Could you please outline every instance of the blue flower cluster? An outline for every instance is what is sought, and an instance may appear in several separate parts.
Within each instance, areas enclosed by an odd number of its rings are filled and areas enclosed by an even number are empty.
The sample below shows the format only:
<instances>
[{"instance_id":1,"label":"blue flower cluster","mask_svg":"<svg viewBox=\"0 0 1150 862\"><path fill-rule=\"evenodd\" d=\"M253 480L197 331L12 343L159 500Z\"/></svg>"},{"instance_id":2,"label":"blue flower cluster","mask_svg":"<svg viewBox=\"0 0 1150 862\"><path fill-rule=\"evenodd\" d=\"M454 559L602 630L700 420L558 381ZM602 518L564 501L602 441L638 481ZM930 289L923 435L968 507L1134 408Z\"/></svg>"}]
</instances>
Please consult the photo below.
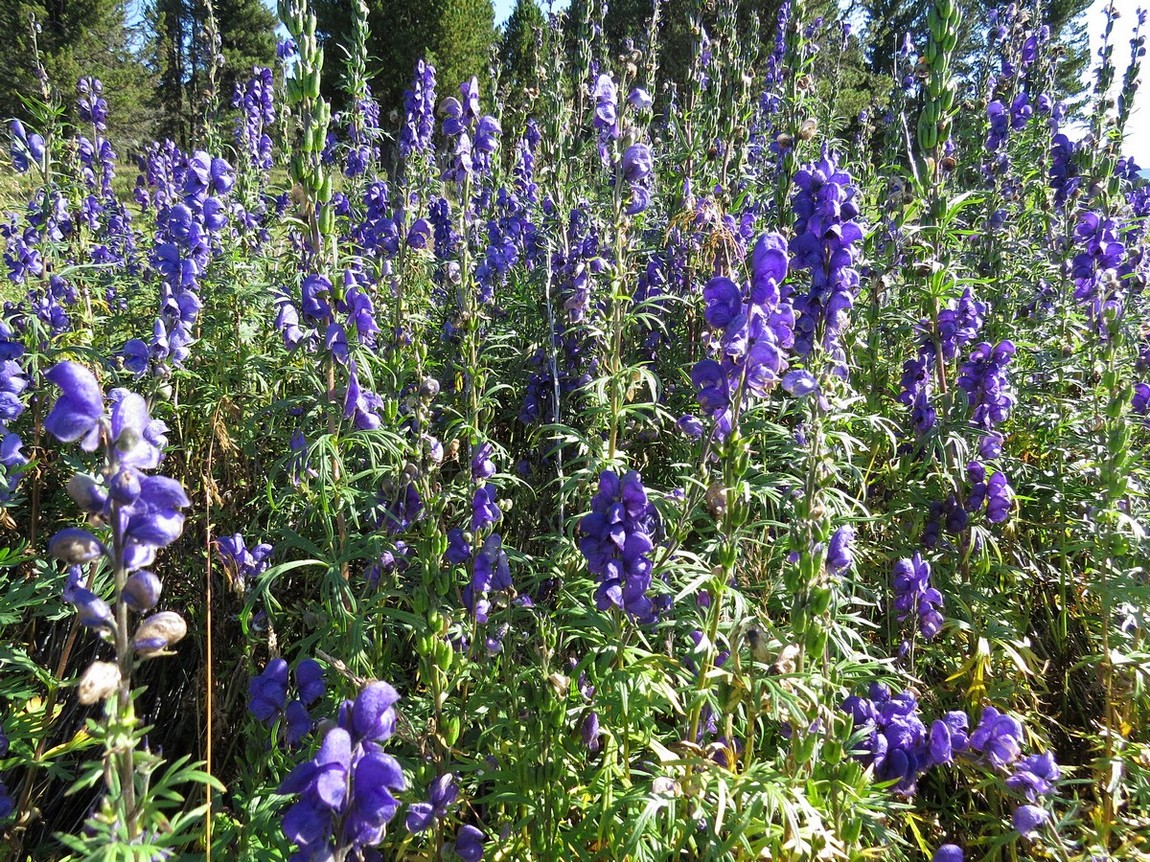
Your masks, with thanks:
<instances>
[{"instance_id":1,"label":"blue flower cluster","mask_svg":"<svg viewBox=\"0 0 1150 862\"><path fill-rule=\"evenodd\" d=\"M987 521L993 524L1001 523L1007 519L1013 504L1013 491L1009 484L1006 476L1000 471L995 471L987 482L985 466L976 461L967 464L967 475L971 482L971 489L966 501L966 510L973 513L979 511L985 504Z\"/></svg>"},{"instance_id":2,"label":"blue flower cluster","mask_svg":"<svg viewBox=\"0 0 1150 862\"><path fill-rule=\"evenodd\" d=\"M285 660L277 657L270 661L263 672L250 680L248 690L248 709L256 719L269 727L280 721L286 744L295 747L312 730L314 723L307 709L326 692L323 667L311 659L305 659L296 666L295 675L298 698L288 701L289 667Z\"/></svg>"},{"instance_id":3,"label":"blue flower cluster","mask_svg":"<svg viewBox=\"0 0 1150 862\"><path fill-rule=\"evenodd\" d=\"M274 84L271 69L257 67L253 72L253 76L244 83L236 83L231 102L233 108L239 109L234 132L235 151L245 160L250 168L262 171L270 171L273 161L273 143L268 131L277 119L273 96Z\"/></svg>"},{"instance_id":4,"label":"blue flower cluster","mask_svg":"<svg viewBox=\"0 0 1150 862\"><path fill-rule=\"evenodd\" d=\"M146 473L158 467L166 441L166 424L151 418L143 397L120 388L110 392L111 412L105 413L105 396L92 373L77 363L67 360L51 368L44 376L63 390L43 424L46 431L63 442L80 442L81 448L89 452L104 448L105 464L99 478L80 473L73 476L66 490L94 524L109 524L114 538L108 547L84 528L67 528L56 533L49 544L49 553L72 568L64 599L76 606L82 624L106 633L115 628L115 616L106 601L81 584L81 567L104 557L114 570L126 575L117 599L140 615L152 610L160 600L160 580L144 567L153 564L158 550L174 542L181 534L185 518L180 510L191 504L177 480ZM162 612L143 618L130 642L140 658L155 657L186 634L186 623L174 612Z\"/></svg>"},{"instance_id":5,"label":"blue flower cluster","mask_svg":"<svg viewBox=\"0 0 1150 862\"><path fill-rule=\"evenodd\" d=\"M0 779L0 824L10 817L15 810L16 805L14 800L9 793L3 781ZM0 758L6 757L9 749L9 739L0 726Z\"/></svg>"},{"instance_id":6,"label":"blue flower cluster","mask_svg":"<svg viewBox=\"0 0 1150 862\"><path fill-rule=\"evenodd\" d=\"M299 847L300 859L346 858L382 843L387 825L400 806L392 793L406 789L407 783L400 764L381 747L395 731L398 694L388 683L376 681L367 685L353 701L343 701L334 724L326 733L319 749L313 758L295 767L279 786L278 793L300 797L284 814L283 831L287 838Z\"/></svg>"},{"instance_id":7,"label":"blue flower cluster","mask_svg":"<svg viewBox=\"0 0 1150 862\"><path fill-rule=\"evenodd\" d=\"M24 354L24 346L13 339L7 324L0 322L0 465L3 469L3 476L0 480L0 504L10 503L29 461L22 453L22 439L10 427L26 410L22 396L30 384L20 362Z\"/></svg>"},{"instance_id":8,"label":"blue flower cluster","mask_svg":"<svg viewBox=\"0 0 1150 862\"><path fill-rule=\"evenodd\" d=\"M810 355L817 340L834 363L838 372L844 375L846 358L840 339L841 332L858 291L859 275L854 266L863 234L858 218L859 212L855 199L857 193L849 173L838 168L834 156L825 151L820 160L798 171L793 180L798 189L792 201L796 219L790 246L793 269L810 271L811 279L808 293L795 296L795 351L801 356Z\"/></svg>"},{"instance_id":9,"label":"blue flower cluster","mask_svg":"<svg viewBox=\"0 0 1150 862\"><path fill-rule=\"evenodd\" d=\"M1103 316L1108 310L1121 311L1123 296L1122 286L1118 279L1118 271L1125 258L1126 248L1121 239L1121 232L1116 220L1091 211L1081 213L1075 229L1075 240L1081 250L1071 261L1071 275L1074 285L1073 298L1086 308L1092 322L1098 332L1105 332Z\"/></svg>"},{"instance_id":10,"label":"blue flower cluster","mask_svg":"<svg viewBox=\"0 0 1150 862\"><path fill-rule=\"evenodd\" d=\"M716 349L721 359L702 359L694 365L691 375L701 410L716 421L716 434L723 439L729 434L744 403L751 397L764 397L778 382L788 365L784 351L795 345L795 319L790 300L790 289L783 284L789 271L786 241L777 233L765 233L757 240L752 255L750 284L742 287L726 276L714 276L704 288L704 318L717 335Z\"/></svg>"},{"instance_id":11,"label":"blue flower cluster","mask_svg":"<svg viewBox=\"0 0 1150 862\"><path fill-rule=\"evenodd\" d=\"M601 473L598 492L591 500L591 512L581 519L579 548L588 562L589 571L600 580L595 594L596 606L600 611L618 607L640 623L654 622L656 615L656 605L648 595L652 580L652 563L649 556L654 546L652 535L655 529L657 516L637 471L630 471L621 478L613 471L606 470Z\"/></svg>"},{"instance_id":12,"label":"blue flower cluster","mask_svg":"<svg viewBox=\"0 0 1150 862\"><path fill-rule=\"evenodd\" d=\"M951 301L938 315L936 326L932 329L927 321L920 324L919 329L922 333L917 357L904 362L900 391L897 401L911 408L911 417L918 435L923 436L933 428L938 417L931 400L934 376L939 366L940 356L948 362L954 359L960 349L976 338L984 322L986 305L976 299L968 286L959 299Z\"/></svg>"},{"instance_id":13,"label":"blue flower cluster","mask_svg":"<svg viewBox=\"0 0 1150 862\"><path fill-rule=\"evenodd\" d=\"M425 154L431 152L434 127L436 85L435 67L421 59L417 63L411 88L404 91L405 121L400 136L400 151L403 158L408 159L415 153Z\"/></svg>"},{"instance_id":14,"label":"blue flower cluster","mask_svg":"<svg viewBox=\"0 0 1150 862\"><path fill-rule=\"evenodd\" d=\"M242 593L251 582L269 568L272 554L274 550L273 546L267 543L260 543L249 549L241 533L236 533L232 536L223 536L216 539L216 551L221 562L228 571L237 590Z\"/></svg>"},{"instance_id":15,"label":"blue flower cluster","mask_svg":"<svg viewBox=\"0 0 1150 862\"><path fill-rule=\"evenodd\" d=\"M898 621L902 622L912 615L916 617L917 628L926 640L935 637L941 629L944 619L940 610L943 603L942 594L930 584L931 569L928 563L916 552L912 558L899 560L893 567L893 587L895 595L894 607L898 614Z\"/></svg>"},{"instance_id":16,"label":"blue flower cluster","mask_svg":"<svg viewBox=\"0 0 1150 862\"><path fill-rule=\"evenodd\" d=\"M1016 349L1012 341L1004 340L992 348L988 342L981 342L973 348L967 360L961 364L957 385L966 393L972 412L971 424L983 432L979 447L980 456L987 459L997 458L1001 454L1004 436L996 428L1008 419L1015 401L1007 377L1007 370Z\"/></svg>"},{"instance_id":17,"label":"blue flower cluster","mask_svg":"<svg viewBox=\"0 0 1150 862\"><path fill-rule=\"evenodd\" d=\"M493 116L480 114L479 93L477 79L473 77L460 85L460 99L448 96L440 105L439 112L444 117L442 127L444 134L455 142L455 156L453 164L444 174L444 179L461 184L475 173L485 176L491 172L492 157L498 146L498 139L502 131L499 121Z\"/></svg>"},{"instance_id":18,"label":"blue flower cluster","mask_svg":"<svg viewBox=\"0 0 1150 862\"><path fill-rule=\"evenodd\" d=\"M967 715L961 712L952 712L933 722L929 732L920 715L917 698L909 690L893 696L888 687L874 682L869 688L868 697L851 696L844 701L841 709L852 717L856 731L864 734L855 754L861 761L874 769L875 778L880 781L893 781L896 792L905 796L914 794L919 776L932 766L951 762L955 753L966 750Z\"/></svg>"}]
</instances>

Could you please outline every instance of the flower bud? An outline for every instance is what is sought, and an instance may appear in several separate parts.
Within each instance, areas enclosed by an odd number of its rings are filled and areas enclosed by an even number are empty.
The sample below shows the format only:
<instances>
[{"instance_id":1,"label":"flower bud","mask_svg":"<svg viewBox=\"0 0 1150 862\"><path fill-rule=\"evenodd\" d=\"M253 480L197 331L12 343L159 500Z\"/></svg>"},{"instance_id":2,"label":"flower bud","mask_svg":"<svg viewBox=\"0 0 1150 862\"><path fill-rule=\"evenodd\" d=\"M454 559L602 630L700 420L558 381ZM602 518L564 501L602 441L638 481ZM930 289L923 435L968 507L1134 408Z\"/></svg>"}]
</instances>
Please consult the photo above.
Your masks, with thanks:
<instances>
[{"instance_id":1,"label":"flower bud","mask_svg":"<svg viewBox=\"0 0 1150 862\"><path fill-rule=\"evenodd\" d=\"M145 657L150 657L159 653L180 640L187 634L187 624L176 612L164 611L153 615L144 620L136 630L132 644L134 649Z\"/></svg>"},{"instance_id":2,"label":"flower bud","mask_svg":"<svg viewBox=\"0 0 1150 862\"><path fill-rule=\"evenodd\" d=\"M100 557L104 552L103 547L96 538L86 531L78 528L67 528L57 533L49 543L49 554L69 565L78 565L90 562Z\"/></svg>"},{"instance_id":3,"label":"flower bud","mask_svg":"<svg viewBox=\"0 0 1150 862\"><path fill-rule=\"evenodd\" d=\"M435 398L440 393L440 382L433 377L427 376L421 381L419 389L419 396L425 400L429 401Z\"/></svg>"},{"instance_id":4,"label":"flower bud","mask_svg":"<svg viewBox=\"0 0 1150 862\"><path fill-rule=\"evenodd\" d=\"M110 606L99 596L84 588L76 588L72 595L72 601L76 608L81 624L91 628L112 628L114 623L113 615Z\"/></svg>"},{"instance_id":5,"label":"flower bud","mask_svg":"<svg viewBox=\"0 0 1150 862\"><path fill-rule=\"evenodd\" d=\"M87 514L97 514L103 510L107 497L106 493L94 478L85 474L76 474L67 482L67 493Z\"/></svg>"},{"instance_id":6,"label":"flower bud","mask_svg":"<svg viewBox=\"0 0 1150 862\"><path fill-rule=\"evenodd\" d=\"M78 690L78 697L81 704L86 705L91 705L106 698L116 691L121 681L121 673L119 667L114 663L99 661L95 661L87 669L80 680Z\"/></svg>"},{"instance_id":7,"label":"flower bud","mask_svg":"<svg viewBox=\"0 0 1150 862\"><path fill-rule=\"evenodd\" d=\"M160 580L154 573L146 570L140 570L128 577L121 593L121 598L131 610L141 613L153 609L158 602L162 587Z\"/></svg>"},{"instance_id":8,"label":"flower bud","mask_svg":"<svg viewBox=\"0 0 1150 862\"><path fill-rule=\"evenodd\" d=\"M130 505L136 501L141 492L139 476L133 469L122 469L114 476L109 484L109 495L117 502L123 505Z\"/></svg>"}]
</instances>

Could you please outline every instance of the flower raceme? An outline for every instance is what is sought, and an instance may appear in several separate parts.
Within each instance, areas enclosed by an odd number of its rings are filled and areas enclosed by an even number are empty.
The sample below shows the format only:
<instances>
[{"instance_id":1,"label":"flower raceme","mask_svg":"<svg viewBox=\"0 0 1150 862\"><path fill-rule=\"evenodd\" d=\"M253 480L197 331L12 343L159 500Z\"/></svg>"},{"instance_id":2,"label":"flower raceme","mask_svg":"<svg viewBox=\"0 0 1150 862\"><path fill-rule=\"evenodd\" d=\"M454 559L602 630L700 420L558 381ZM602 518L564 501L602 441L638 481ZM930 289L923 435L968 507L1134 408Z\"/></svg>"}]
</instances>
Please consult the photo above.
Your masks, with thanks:
<instances>
[{"instance_id":1,"label":"flower raceme","mask_svg":"<svg viewBox=\"0 0 1150 862\"><path fill-rule=\"evenodd\" d=\"M378 680L366 686L353 701L345 701L314 757L296 767L283 781L278 793L300 797L284 814L283 830L288 839L299 847L301 859L344 858L382 843L387 827L400 805L392 793L406 789L407 783L401 767L395 758L383 751L382 745L394 732L397 718L394 706L400 697L393 687Z\"/></svg>"},{"instance_id":2,"label":"flower raceme","mask_svg":"<svg viewBox=\"0 0 1150 862\"><path fill-rule=\"evenodd\" d=\"M653 622L656 615L655 605L647 594L651 585L653 567L649 555L654 546L652 535L656 521L656 511L649 501L640 476L636 471L630 471L621 478L611 470L601 472L598 492L592 499L591 512L580 521L580 550L588 561L589 571L600 580L595 596L597 609L604 610L613 607L619 608L641 623Z\"/></svg>"},{"instance_id":3,"label":"flower raceme","mask_svg":"<svg viewBox=\"0 0 1150 862\"><path fill-rule=\"evenodd\" d=\"M55 534L48 547L52 555L74 568L66 596L76 606L83 624L107 632L114 626L114 618L106 602L79 585L79 566L107 557L116 573L120 600L140 614L153 609L159 600L160 580L144 568L154 562L158 550L174 542L182 533L184 518L181 510L190 504L178 481L144 473L159 466L165 441L166 425L151 418L143 397L120 388L109 393L110 410L105 411L105 396L91 372L80 364L65 360L47 371L45 377L63 390L43 424L48 432L64 442L79 442L84 450L106 449L105 465L99 477L77 474L68 482L68 493L94 524L110 525L113 541L106 545L85 529L69 527ZM140 658L155 656L186 634L186 626L178 614L165 611L144 619L130 641Z\"/></svg>"}]
</instances>

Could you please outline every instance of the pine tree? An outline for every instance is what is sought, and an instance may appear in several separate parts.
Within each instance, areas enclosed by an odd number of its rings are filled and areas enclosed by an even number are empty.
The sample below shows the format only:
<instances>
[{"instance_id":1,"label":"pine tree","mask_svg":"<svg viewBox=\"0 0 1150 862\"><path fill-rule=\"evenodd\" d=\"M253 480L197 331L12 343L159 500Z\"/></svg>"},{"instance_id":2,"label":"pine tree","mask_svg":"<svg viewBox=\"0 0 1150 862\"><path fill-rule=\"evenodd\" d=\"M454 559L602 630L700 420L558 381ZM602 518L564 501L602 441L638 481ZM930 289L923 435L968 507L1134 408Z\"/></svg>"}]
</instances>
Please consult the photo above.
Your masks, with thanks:
<instances>
[{"instance_id":1,"label":"pine tree","mask_svg":"<svg viewBox=\"0 0 1150 862\"><path fill-rule=\"evenodd\" d=\"M118 150L144 139L150 132L153 117L146 107L152 80L139 56L137 36L128 25L126 0L39 0L35 2L7 0L0 3L0 22L5 38L0 41L0 62L4 71L0 78L0 116L30 117L23 100L41 98L41 84L36 80L32 31L33 19L39 29L35 41L57 98L66 109L66 116L74 118L75 85L82 75L101 79L110 108L109 137Z\"/></svg>"},{"instance_id":2,"label":"pine tree","mask_svg":"<svg viewBox=\"0 0 1150 862\"><path fill-rule=\"evenodd\" d=\"M258 0L213 0L216 20L220 35L222 52L225 60L220 79L220 96L224 104L228 103L236 84L247 80L251 75L253 67L270 66L275 56L275 30L277 23L276 17Z\"/></svg>"},{"instance_id":3,"label":"pine tree","mask_svg":"<svg viewBox=\"0 0 1150 862\"><path fill-rule=\"evenodd\" d=\"M518 0L505 27L499 47L499 58L502 70L500 80L505 112L503 121L504 131L510 136L518 135L538 94L540 56L550 34L542 11L535 0Z\"/></svg>"},{"instance_id":4,"label":"pine tree","mask_svg":"<svg viewBox=\"0 0 1150 862\"><path fill-rule=\"evenodd\" d=\"M402 94L409 84L415 64L422 58L435 63L442 93L454 92L461 81L473 75L484 79L487 75L491 48L496 41L492 0L430 0L418 3L401 2L397 0L369 0L370 40L368 46L369 63L368 70L373 94L381 105L385 124L392 124L402 109ZM337 109L344 103L341 83L347 48L352 43L352 0L316 0L313 7L317 18L317 26L325 51L322 87Z\"/></svg>"}]
</instances>

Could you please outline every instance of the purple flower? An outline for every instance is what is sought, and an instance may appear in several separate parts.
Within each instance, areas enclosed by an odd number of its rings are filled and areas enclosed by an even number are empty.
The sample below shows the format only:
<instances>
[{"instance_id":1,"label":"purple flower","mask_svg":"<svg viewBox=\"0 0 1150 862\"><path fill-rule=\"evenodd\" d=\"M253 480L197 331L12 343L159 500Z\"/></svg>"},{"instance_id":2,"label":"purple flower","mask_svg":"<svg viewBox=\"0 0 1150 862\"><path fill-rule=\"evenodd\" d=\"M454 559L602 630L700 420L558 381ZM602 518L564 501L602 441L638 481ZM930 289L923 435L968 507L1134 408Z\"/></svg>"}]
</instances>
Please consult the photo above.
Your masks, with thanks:
<instances>
[{"instance_id":1,"label":"purple flower","mask_svg":"<svg viewBox=\"0 0 1150 862\"><path fill-rule=\"evenodd\" d=\"M963 851L958 845L952 844L945 844L938 847L932 857L930 862L964 862L964 856Z\"/></svg>"},{"instance_id":2,"label":"purple flower","mask_svg":"<svg viewBox=\"0 0 1150 862\"><path fill-rule=\"evenodd\" d=\"M1054 792L1054 784L1061 776L1052 752L1047 751L1040 754L1031 755L1020 760L1015 766L1015 771L1006 781L1007 786L1024 796L1029 802L1034 803L1042 796L1047 796Z\"/></svg>"},{"instance_id":3,"label":"purple flower","mask_svg":"<svg viewBox=\"0 0 1150 862\"><path fill-rule=\"evenodd\" d=\"M422 832L433 826L436 821L444 818L458 797L458 788L454 782L454 776L449 772L434 780L429 789L428 801L412 804L409 809L405 825L409 832L414 833Z\"/></svg>"},{"instance_id":4,"label":"purple flower","mask_svg":"<svg viewBox=\"0 0 1150 862\"><path fill-rule=\"evenodd\" d=\"M1039 831L1049 818L1049 813L1044 809L1035 805L1025 804L1015 809L1012 815L1012 823L1015 830L1024 838L1032 838L1037 837Z\"/></svg>"},{"instance_id":5,"label":"purple flower","mask_svg":"<svg viewBox=\"0 0 1150 862\"><path fill-rule=\"evenodd\" d=\"M477 482L491 478L496 472L496 467L492 459L494 449L492 444L486 441L475 448L471 461L471 468L472 478Z\"/></svg>"},{"instance_id":6,"label":"purple flower","mask_svg":"<svg viewBox=\"0 0 1150 862\"><path fill-rule=\"evenodd\" d=\"M366 687L353 702L347 702L341 707L336 725L327 731L319 750L312 759L296 767L280 785L279 793L301 797L284 815L283 832L309 858L351 855L360 855L363 849L376 846L383 840L386 827L400 805L392 793L406 789L406 781L399 763L379 747L394 731L397 692L387 683L373 682Z\"/></svg>"},{"instance_id":7,"label":"purple flower","mask_svg":"<svg viewBox=\"0 0 1150 862\"><path fill-rule=\"evenodd\" d=\"M591 753L598 752L600 745L600 730L598 714L594 711L590 711L587 715L584 720L581 727L581 735L583 743Z\"/></svg>"},{"instance_id":8,"label":"purple flower","mask_svg":"<svg viewBox=\"0 0 1150 862\"><path fill-rule=\"evenodd\" d=\"M930 585L930 565L916 552L912 559L903 559L896 563L893 570L893 583L895 594L895 608L899 613L898 620L902 622L912 614L916 615L918 627L924 638L931 639L940 632L943 622L943 617L939 610L943 602L941 593Z\"/></svg>"},{"instance_id":9,"label":"purple flower","mask_svg":"<svg viewBox=\"0 0 1150 862\"><path fill-rule=\"evenodd\" d=\"M296 668L295 676L300 698L304 706L309 706L324 695L326 689L323 669L321 665L313 659L304 659Z\"/></svg>"},{"instance_id":10,"label":"purple flower","mask_svg":"<svg viewBox=\"0 0 1150 862\"><path fill-rule=\"evenodd\" d=\"M104 401L103 393L91 372L78 363L68 360L55 365L44 374L47 379L61 388L62 392L43 424L45 429L62 442L74 442L83 438L81 445L86 451L93 451L98 444L97 428L103 415Z\"/></svg>"},{"instance_id":11,"label":"purple flower","mask_svg":"<svg viewBox=\"0 0 1150 862\"><path fill-rule=\"evenodd\" d=\"M854 528L850 525L844 525L834 532L828 544L826 559L827 568L831 574L840 575L852 566L854 561L854 554L851 546L855 537Z\"/></svg>"},{"instance_id":12,"label":"purple flower","mask_svg":"<svg viewBox=\"0 0 1150 862\"><path fill-rule=\"evenodd\" d=\"M655 607L647 593L651 586L652 564L649 555L654 546L652 535L657 514L648 499L639 474L633 470L621 477L609 470L601 473L598 493L591 500L591 512L580 521L580 550L588 562L589 571L600 580L595 595L597 609L620 608L641 623L653 622L656 616Z\"/></svg>"},{"instance_id":13,"label":"purple flower","mask_svg":"<svg viewBox=\"0 0 1150 862\"><path fill-rule=\"evenodd\" d=\"M284 659L276 657L269 662L263 672L250 680L248 690L248 709L258 720L270 726L286 708L289 679L288 663Z\"/></svg>"},{"instance_id":14,"label":"purple flower","mask_svg":"<svg viewBox=\"0 0 1150 862\"><path fill-rule=\"evenodd\" d=\"M987 485L987 519L990 523L995 524L1005 521L1009 515L1013 501L1013 492L1004 474L997 470L991 477Z\"/></svg>"},{"instance_id":15,"label":"purple flower","mask_svg":"<svg viewBox=\"0 0 1150 862\"><path fill-rule=\"evenodd\" d=\"M703 293L705 304L704 316L708 324L717 329L724 329L742 312L742 295L738 287L731 279L721 276L716 276L709 281L705 287Z\"/></svg>"},{"instance_id":16,"label":"purple flower","mask_svg":"<svg viewBox=\"0 0 1150 862\"><path fill-rule=\"evenodd\" d=\"M810 372L805 370L794 370L785 374L782 379L782 386L784 390L793 395L800 398L818 391L818 382Z\"/></svg>"},{"instance_id":17,"label":"purple flower","mask_svg":"<svg viewBox=\"0 0 1150 862\"><path fill-rule=\"evenodd\" d=\"M482 831L471 825L463 825L457 835L454 847L455 853L465 862L481 862L484 854L483 846L484 840L484 835Z\"/></svg>"},{"instance_id":18,"label":"purple flower","mask_svg":"<svg viewBox=\"0 0 1150 862\"><path fill-rule=\"evenodd\" d=\"M1150 412L1150 384L1141 382L1134 385L1131 406L1133 412L1137 414L1145 416Z\"/></svg>"},{"instance_id":19,"label":"purple flower","mask_svg":"<svg viewBox=\"0 0 1150 862\"><path fill-rule=\"evenodd\" d=\"M476 489L473 500L473 512L470 527L472 533L476 533L498 522L501 516L501 512L495 500L496 494L496 489L488 484Z\"/></svg>"},{"instance_id":20,"label":"purple flower","mask_svg":"<svg viewBox=\"0 0 1150 862\"><path fill-rule=\"evenodd\" d=\"M954 753L964 751L968 748L969 740L967 731L968 727L968 717L964 712L950 711L942 718L931 723L929 743L931 759L934 764L941 765L952 762Z\"/></svg>"},{"instance_id":21,"label":"purple flower","mask_svg":"<svg viewBox=\"0 0 1150 862\"><path fill-rule=\"evenodd\" d=\"M1015 718L999 712L995 707L986 707L983 711L978 727L970 734L969 743L970 749L983 755L989 764L996 769L1004 769L1019 757L1022 732L1022 726Z\"/></svg>"}]
</instances>

